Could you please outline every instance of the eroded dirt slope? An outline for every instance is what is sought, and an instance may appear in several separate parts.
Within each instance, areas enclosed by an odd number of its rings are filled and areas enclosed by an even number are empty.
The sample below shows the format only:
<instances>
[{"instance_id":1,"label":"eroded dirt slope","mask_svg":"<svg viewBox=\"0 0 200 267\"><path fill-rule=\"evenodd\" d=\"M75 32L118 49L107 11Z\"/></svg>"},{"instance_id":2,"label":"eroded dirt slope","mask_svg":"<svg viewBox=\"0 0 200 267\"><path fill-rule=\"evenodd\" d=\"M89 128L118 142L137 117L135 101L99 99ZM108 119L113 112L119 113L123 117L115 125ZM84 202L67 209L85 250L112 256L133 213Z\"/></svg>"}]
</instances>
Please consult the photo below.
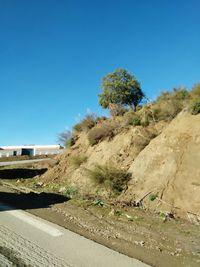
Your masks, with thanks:
<instances>
[{"instance_id":1,"label":"eroded dirt slope","mask_svg":"<svg viewBox=\"0 0 200 267\"><path fill-rule=\"evenodd\" d=\"M87 133L81 133L75 145L63 154L58 156L58 160L57 164L48 170L42 178L46 182L66 183L76 186L79 192L83 194L92 193L96 193L96 187L88 176L86 169L92 169L97 163L102 165L107 164L128 170L134 160L140 152L153 138L159 134L161 130L166 124L162 122L157 125L146 127L142 127L142 126L125 129L110 140L105 140L94 146L89 145L87 137ZM86 157L85 161L78 166L75 166L74 162L77 157L82 157Z\"/></svg>"},{"instance_id":2,"label":"eroded dirt slope","mask_svg":"<svg viewBox=\"0 0 200 267\"><path fill-rule=\"evenodd\" d=\"M145 204L157 209L164 211L174 212L189 219L193 217L193 214L197 214L196 219L200 213L200 115L194 116L186 112L182 112L168 125L160 135L153 140L151 142L138 156L129 168L129 170L133 175L127 190L121 197L121 199L126 199L126 201L136 200L137 201L141 199L147 194L149 194L144 200ZM154 193L159 197L154 201L149 201L149 195Z\"/></svg>"}]
</instances>

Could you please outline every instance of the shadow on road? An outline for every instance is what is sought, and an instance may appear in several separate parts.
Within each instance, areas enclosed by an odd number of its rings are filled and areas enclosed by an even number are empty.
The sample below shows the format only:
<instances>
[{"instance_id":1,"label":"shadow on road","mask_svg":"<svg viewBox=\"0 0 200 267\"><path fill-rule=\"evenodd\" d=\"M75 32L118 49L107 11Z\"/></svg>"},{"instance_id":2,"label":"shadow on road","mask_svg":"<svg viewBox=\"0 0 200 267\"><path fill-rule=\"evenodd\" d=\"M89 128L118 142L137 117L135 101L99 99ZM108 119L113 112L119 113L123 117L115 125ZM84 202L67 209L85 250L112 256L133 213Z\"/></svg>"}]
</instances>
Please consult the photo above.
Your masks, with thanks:
<instances>
[{"instance_id":1,"label":"shadow on road","mask_svg":"<svg viewBox=\"0 0 200 267\"><path fill-rule=\"evenodd\" d=\"M18 168L14 169L6 169L0 170L0 179L18 179L22 178L24 179L33 178L35 176L44 174L47 170L47 168L37 169L33 169Z\"/></svg>"},{"instance_id":2,"label":"shadow on road","mask_svg":"<svg viewBox=\"0 0 200 267\"><path fill-rule=\"evenodd\" d=\"M2 203L10 206L14 209L22 209L24 210L29 209L33 209L48 208L50 205L58 203L62 203L70 199L66 197L58 194L52 193L47 193L43 192L39 194L35 193L20 193L4 192L0 192L0 203ZM0 207L0 212L2 211L1 208L1 204ZM4 207L3 210L6 210L6 207ZM7 209L10 210L10 208Z\"/></svg>"}]
</instances>

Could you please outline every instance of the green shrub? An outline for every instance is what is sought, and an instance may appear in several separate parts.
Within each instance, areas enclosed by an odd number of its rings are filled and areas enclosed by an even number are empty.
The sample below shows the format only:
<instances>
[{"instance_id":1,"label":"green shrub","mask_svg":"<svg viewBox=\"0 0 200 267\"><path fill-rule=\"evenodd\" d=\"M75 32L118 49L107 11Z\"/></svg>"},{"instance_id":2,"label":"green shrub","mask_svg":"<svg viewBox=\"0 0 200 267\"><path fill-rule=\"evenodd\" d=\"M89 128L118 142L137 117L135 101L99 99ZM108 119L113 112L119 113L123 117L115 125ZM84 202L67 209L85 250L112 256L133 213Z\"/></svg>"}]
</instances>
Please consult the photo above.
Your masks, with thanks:
<instances>
[{"instance_id":1,"label":"green shrub","mask_svg":"<svg viewBox=\"0 0 200 267\"><path fill-rule=\"evenodd\" d=\"M150 201L154 201L157 197L157 194L153 194L153 193L149 195L149 199Z\"/></svg>"},{"instance_id":2,"label":"green shrub","mask_svg":"<svg viewBox=\"0 0 200 267\"><path fill-rule=\"evenodd\" d=\"M134 117L132 121L132 125L134 126L138 126L141 125L141 121L139 117Z\"/></svg>"},{"instance_id":3,"label":"green shrub","mask_svg":"<svg viewBox=\"0 0 200 267\"><path fill-rule=\"evenodd\" d=\"M183 108L184 107L182 102L176 99L169 99L168 101L156 104L153 108L153 114L156 121L165 120L165 121L169 121L176 117L176 116Z\"/></svg>"},{"instance_id":4,"label":"green shrub","mask_svg":"<svg viewBox=\"0 0 200 267\"><path fill-rule=\"evenodd\" d=\"M87 161L87 156L83 155L74 155L76 156L72 156L70 160L71 165L72 165L76 168L80 167L80 165Z\"/></svg>"},{"instance_id":5,"label":"green shrub","mask_svg":"<svg viewBox=\"0 0 200 267\"><path fill-rule=\"evenodd\" d=\"M123 191L131 177L131 174L124 170L113 166L108 165L104 165L96 164L92 170L87 170L90 177L96 184L106 186L104 187L109 187L110 189L116 193L119 193Z\"/></svg>"},{"instance_id":6,"label":"green shrub","mask_svg":"<svg viewBox=\"0 0 200 267\"><path fill-rule=\"evenodd\" d=\"M65 144L65 148L69 148L73 146L75 143L76 142L75 137L72 137L68 139Z\"/></svg>"},{"instance_id":7,"label":"green shrub","mask_svg":"<svg viewBox=\"0 0 200 267\"><path fill-rule=\"evenodd\" d=\"M69 186L63 194L68 198L71 199L77 194L77 188L74 186Z\"/></svg>"},{"instance_id":8,"label":"green shrub","mask_svg":"<svg viewBox=\"0 0 200 267\"><path fill-rule=\"evenodd\" d=\"M88 136L88 140L90 144L92 146L103 140L107 138L111 138L114 137L116 128L119 126L113 122L105 122L95 127L89 131Z\"/></svg>"},{"instance_id":9,"label":"green shrub","mask_svg":"<svg viewBox=\"0 0 200 267\"><path fill-rule=\"evenodd\" d=\"M171 98L174 98L180 101L182 101L186 100L190 98L190 93L186 90L188 89L182 88L174 88L171 95Z\"/></svg>"},{"instance_id":10,"label":"green shrub","mask_svg":"<svg viewBox=\"0 0 200 267\"><path fill-rule=\"evenodd\" d=\"M190 109L192 115L196 115L200 113L200 97L199 99L195 99L197 100L195 101L191 104Z\"/></svg>"},{"instance_id":11,"label":"green shrub","mask_svg":"<svg viewBox=\"0 0 200 267\"><path fill-rule=\"evenodd\" d=\"M78 123L73 126L73 130L76 132L81 132L82 131L82 127L81 123Z\"/></svg>"},{"instance_id":12,"label":"green shrub","mask_svg":"<svg viewBox=\"0 0 200 267\"><path fill-rule=\"evenodd\" d=\"M196 84L193 86L191 92L190 90L190 95L192 99L195 99L200 98L200 83Z\"/></svg>"},{"instance_id":13,"label":"green shrub","mask_svg":"<svg viewBox=\"0 0 200 267\"><path fill-rule=\"evenodd\" d=\"M184 88L176 88L172 90L174 91L168 92L162 92L161 94L154 103L152 107L153 115L155 120L157 121L164 120L169 121L173 119L179 112L183 110L183 108L187 106L189 102L190 97L190 93Z\"/></svg>"},{"instance_id":14,"label":"green shrub","mask_svg":"<svg viewBox=\"0 0 200 267\"><path fill-rule=\"evenodd\" d=\"M96 124L101 123L106 120L109 119L105 116L98 117L100 116L96 117Z\"/></svg>"},{"instance_id":15,"label":"green shrub","mask_svg":"<svg viewBox=\"0 0 200 267\"><path fill-rule=\"evenodd\" d=\"M141 126L146 127L148 126L150 122L149 121L148 117L145 117L145 119L144 117L142 121L141 119Z\"/></svg>"},{"instance_id":16,"label":"green shrub","mask_svg":"<svg viewBox=\"0 0 200 267\"><path fill-rule=\"evenodd\" d=\"M84 119L75 125L74 124L73 130L77 132L86 131L86 132L94 127L97 123L96 116L93 114L88 114Z\"/></svg>"},{"instance_id":17,"label":"green shrub","mask_svg":"<svg viewBox=\"0 0 200 267\"><path fill-rule=\"evenodd\" d=\"M131 125L136 126L141 125L141 120L140 118L134 110L131 109L125 113L123 117L125 125L126 126Z\"/></svg>"},{"instance_id":18,"label":"green shrub","mask_svg":"<svg viewBox=\"0 0 200 267\"><path fill-rule=\"evenodd\" d=\"M141 125L141 118L140 120L139 116L135 115L131 117L130 115L126 117L125 125L128 125L137 126Z\"/></svg>"},{"instance_id":19,"label":"green shrub","mask_svg":"<svg viewBox=\"0 0 200 267\"><path fill-rule=\"evenodd\" d=\"M94 206L104 207L105 205L105 203L100 199L98 199L92 202L93 207Z\"/></svg>"}]
</instances>

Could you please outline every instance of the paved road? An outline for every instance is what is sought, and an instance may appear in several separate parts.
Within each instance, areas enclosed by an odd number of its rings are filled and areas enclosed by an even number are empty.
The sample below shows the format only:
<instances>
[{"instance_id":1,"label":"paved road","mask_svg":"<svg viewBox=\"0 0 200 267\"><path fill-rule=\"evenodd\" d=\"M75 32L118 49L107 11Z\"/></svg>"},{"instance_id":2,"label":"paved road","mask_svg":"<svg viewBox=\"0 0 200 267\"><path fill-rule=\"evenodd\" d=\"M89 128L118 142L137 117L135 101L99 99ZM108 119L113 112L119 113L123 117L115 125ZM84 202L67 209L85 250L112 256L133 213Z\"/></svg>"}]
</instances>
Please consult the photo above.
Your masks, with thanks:
<instances>
[{"instance_id":1,"label":"paved road","mask_svg":"<svg viewBox=\"0 0 200 267\"><path fill-rule=\"evenodd\" d=\"M0 166L5 166L12 165L21 164L19 165L23 164L34 163L42 161L51 160L50 158L46 158L44 159L40 159L26 160L14 161L4 162L0 162Z\"/></svg>"},{"instance_id":2,"label":"paved road","mask_svg":"<svg viewBox=\"0 0 200 267\"><path fill-rule=\"evenodd\" d=\"M123 267L148 267L148 265L107 248L70 231L21 210L15 210L1 203L0 204L0 266L15 266L11 263L22 263L18 266L45 267ZM5 265L1 265L3 261Z\"/></svg>"}]
</instances>

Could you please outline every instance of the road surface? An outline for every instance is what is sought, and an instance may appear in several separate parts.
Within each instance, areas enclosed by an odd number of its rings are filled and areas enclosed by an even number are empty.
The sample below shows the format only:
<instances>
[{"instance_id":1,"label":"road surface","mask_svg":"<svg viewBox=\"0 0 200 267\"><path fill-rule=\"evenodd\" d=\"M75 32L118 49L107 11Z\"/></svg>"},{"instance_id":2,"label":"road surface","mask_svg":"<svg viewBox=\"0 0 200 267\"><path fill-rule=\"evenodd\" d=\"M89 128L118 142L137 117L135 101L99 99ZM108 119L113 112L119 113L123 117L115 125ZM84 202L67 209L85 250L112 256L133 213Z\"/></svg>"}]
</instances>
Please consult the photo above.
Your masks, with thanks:
<instances>
[{"instance_id":1,"label":"road surface","mask_svg":"<svg viewBox=\"0 0 200 267\"><path fill-rule=\"evenodd\" d=\"M23 164L34 163L48 160L52 160L49 158L43 158L45 159L40 159L26 160L14 161L0 162L0 166L5 166L12 165L21 164L19 165Z\"/></svg>"},{"instance_id":2,"label":"road surface","mask_svg":"<svg viewBox=\"0 0 200 267\"><path fill-rule=\"evenodd\" d=\"M141 262L107 248L59 226L37 217L24 211L15 209L0 203L0 266L3 267L17 266L46 267L126 267L146 267L150 266Z\"/></svg>"}]
</instances>

